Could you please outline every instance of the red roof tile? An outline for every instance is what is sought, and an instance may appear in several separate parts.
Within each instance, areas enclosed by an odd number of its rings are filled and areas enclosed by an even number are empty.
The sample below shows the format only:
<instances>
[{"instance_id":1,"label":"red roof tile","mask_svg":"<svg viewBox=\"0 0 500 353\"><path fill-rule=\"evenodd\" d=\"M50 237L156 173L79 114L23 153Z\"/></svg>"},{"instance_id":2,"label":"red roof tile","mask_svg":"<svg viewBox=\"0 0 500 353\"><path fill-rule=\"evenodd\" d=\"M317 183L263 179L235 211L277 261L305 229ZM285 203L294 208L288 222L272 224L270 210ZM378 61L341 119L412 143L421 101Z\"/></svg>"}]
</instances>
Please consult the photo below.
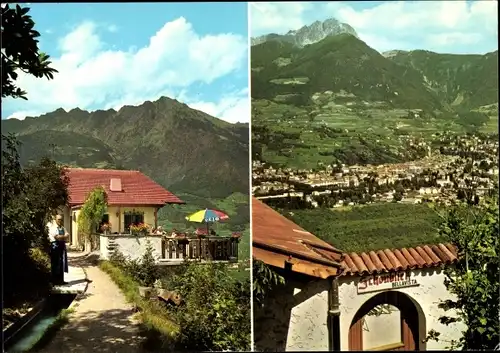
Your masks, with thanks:
<instances>
[{"instance_id":1,"label":"red roof tile","mask_svg":"<svg viewBox=\"0 0 500 353\"><path fill-rule=\"evenodd\" d=\"M363 275L419 268L425 268L454 263L458 260L457 250L452 244L439 244L437 245L426 245L422 247L397 249L392 250L388 249L380 250L376 252L370 251L368 254L364 253L358 254L356 253L344 254L344 258L342 263L343 269L342 275Z\"/></svg>"},{"instance_id":2,"label":"red roof tile","mask_svg":"<svg viewBox=\"0 0 500 353\"><path fill-rule=\"evenodd\" d=\"M342 257L341 252L294 223L271 208L255 198L252 198L252 231L253 257L275 267L284 268L287 261L290 265L293 271L316 277L325 278L339 274Z\"/></svg>"},{"instance_id":3,"label":"red roof tile","mask_svg":"<svg viewBox=\"0 0 500 353\"><path fill-rule=\"evenodd\" d=\"M166 204L182 204L184 202L145 175L139 171L124 170L91 169L81 168L66 168L70 183L68 188L70 199L70 205L75 206L83 204L88 193L97 186L101 186L106 190L108 198L108 205L153 205L162 206ZM120 184L116 180L112 183L115 185L121 184L121 191L110 191L111 179L120 179Z\"/></svg>"},{"instance_id":4,"label":"red roof tile","mask_svg":"<svg viewBox=\"0 0 500 353\"><path fill-rule=\"evenodd\" d=\"M286 262L291 263L293 271L321 278L339 275L363 275L412 269L432 267L454 263L458 260L457 250L452 244L425 245L414 248L388 249L358 253L344 253L308 232L257 199L252 197L252 221L253 257L275 267L284 268Z\"/></svg>"}]
</instances>

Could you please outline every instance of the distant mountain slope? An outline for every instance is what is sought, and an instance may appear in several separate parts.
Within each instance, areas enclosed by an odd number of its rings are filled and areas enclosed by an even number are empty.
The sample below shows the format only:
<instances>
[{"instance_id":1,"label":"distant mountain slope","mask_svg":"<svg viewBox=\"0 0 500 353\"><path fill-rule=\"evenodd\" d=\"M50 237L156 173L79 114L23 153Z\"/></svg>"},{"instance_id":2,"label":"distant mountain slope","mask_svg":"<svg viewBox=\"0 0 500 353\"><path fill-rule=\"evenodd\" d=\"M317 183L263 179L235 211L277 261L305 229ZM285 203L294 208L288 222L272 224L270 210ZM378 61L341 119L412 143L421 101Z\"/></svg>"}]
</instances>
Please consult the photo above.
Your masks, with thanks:
<instances>
[{"instance_id":1,"label":"distant mountain slope","mask_svg":"<svg viewBox=\"0 0 500 353\"><path fill-rule=\"evenodd\" d=\"M278 96L287 103L302 105L312 104L313 94L327 91L338 92L344 91L355 96L359 102L363 100L383 102L389 106L433 110L446 108L434 92L425 86L422 76L417 70L400 65L386 58L357 38L348 34L330 36L318 42L300 49L288 43L269 41L252 47L252 98L274 100Z\"/></svg>"},{"instance_id":2,"label":"distant mountain slope","mask_svg":"<svg viewBox=\"0 0 500 353\"><path fill-rule=\"evenodd\" d=\"M289 43L301 47L320 41L328 36L337 35L345 33L358 37L356 32L349 24L341 23L337 20L332 18L324 21L323 22L317 21L308 26L304 26L298 30L290 30L286 35L272 34L265 35L251 39L251 45L257 45L269 41L279 41Z\"/></svg>"},{"instance_id":3,"label":"distant mountain slope","mask_svg":"<svg viewBox=\"0 0 500 353\"><path fill-rule=\"evenodd\" d=\"M2 121L2 133L16 133L24 144L22 151L24 161L37 160L43 155L53 155L58 162L88 167L139 169L164 186L175 192L184 192L204 197L213 198L225 197L234 192L249 193L248 124L231 124L215 118L175 100L164 97L154 102L148 101L138 106L126 106L117 111L112 110L89 112L77 108L67 112L62 109L34 118L29 117L22 121L11 119ZM49 144L56 144L55 149Z\"/></svg>"},{"instance_id":4,"label":"distant mountain slope","mask_svg":"<svg viewBox=\"0 0 500 353\"><path fill-rule=\"evenodd\" d=\"M268 35L254 41L251 54L252 134L253 158L275 165L311 169L335 163L360 164L373 164L403 162L421 158L428 152L410 143L413 138L428 140L437 132L448 131L456 133L495 131L498 125L498 51L482 55L453 55L419 51L408 52L396 50L381 54L348 31L331 32L319 31L308 39L310 43L299 41L296 32L291 31L286 36ZM306 33L320 24L302 28Z\"/></svg>"},{"instance_id":5,"label":"distant mountain slope","mask_svg":"<svg viewBox=\"0 0 500 353\"><path fill-rule=\"evenodd\" d=\"M20 152L21 162L24 165L35 163L45 156L54 157L60 163L68 165L89 168L95 167L102 168L117 168L116 162L113 156L113 150L101 141L95 138L72 132L48 130L44 130L19 136L19 140L21 144Z\"/></svg>"},{"instance_id":6,"label":"distant mountain slope","mask_svg":"<svg viewBox=\"0 0 500 353\"><path fill-rule=\"evenodd\" d=\"M442 100L453 106L469 109L496 103L498 99L498 50L484 55L468 55L442 54L421 50L409 51L400 51L384 53L387 58L399 64L415 69L421 73L426 86L434 90Z\"/></svg>"}]
</instances>

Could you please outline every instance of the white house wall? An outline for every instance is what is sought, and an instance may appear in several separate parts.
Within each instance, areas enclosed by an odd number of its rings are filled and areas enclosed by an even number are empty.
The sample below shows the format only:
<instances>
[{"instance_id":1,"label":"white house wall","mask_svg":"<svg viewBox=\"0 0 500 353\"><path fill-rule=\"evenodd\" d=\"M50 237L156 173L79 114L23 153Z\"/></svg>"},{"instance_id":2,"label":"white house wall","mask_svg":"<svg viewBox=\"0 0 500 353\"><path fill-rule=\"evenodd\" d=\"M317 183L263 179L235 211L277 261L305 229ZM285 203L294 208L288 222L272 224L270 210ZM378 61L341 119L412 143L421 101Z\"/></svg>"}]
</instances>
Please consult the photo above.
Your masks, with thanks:
<instances>
[{"instance_id":1,"label":"white house wall","mask_svg":"<svg viewBox=\"0 0 500 353\"><path fill-rule=\"evenodd\" d=\"M329 282L325 280L303 283L287 280L286 285L267 293L263 309L255 304L254 309L255 350L260 351L329 351L328 316L328 291L330 286Z\"/></svg>"},{"instance_id":2,"label":"white house wall","mask_svg":"<svg viewBox=\"0 0 500 353\"><path fill-rule=\"evenodd\" d=\"M289 351L329 351L328 314L328 295L330 286L327 280L311 283L302 289L295 287L294 294L296 304L292 309L290 320L286 350ZM305 301L301 301L300 296L306 297Z\"/></svg>"},{"instance_id":3,"label":"white house wall","mask_svg":"<svg viewBox=\"0 0 500 353\"><path fill-rule=\"evenodd\" d=\"M146 250L147 240L149 240L153 249L153 256L157 259L161 259L162 243L161 245L162 237L160 236L146 236L148 237L141 236L119 235L100 235L100 251L102 259L109 259L110 253L106 246L110 243L110 240L116 244L119 250L123 255L132 259L138 259L142 257Z\"/></svg>"},{"instance_id":4,"label":"white house wall","mask_svg":"<svg viewBox=\"0 0 500 353\"><path fill-rule=\"evenodd\" d=\"M438 304L442 301L448 299L454 299L447 290L444 284L445 274L439 270L433 269L419 270L411 271L411 275L419 284L419 286L403 288L396 290L409 296L412 301L418 303L417 310L422 312L426 320L425 335L432 329L441 333L440 338L446 340L459 339L464 328L463 324L452 324L448 326L439 323L438 317L449 314L438 308ZM339 280L339 297L341 314L340 318L341 330L341 350L349 350L349 329L352 321L358 309L369 299L381 292L371 292L360 294L357 293L357 284L360 277L341 277ZM449 342L440 342L430 341L425 345L420 347L429 350L442 350L449 346ZM421 332L420 339L424 338Z\"/></svg>"}]
</instances>

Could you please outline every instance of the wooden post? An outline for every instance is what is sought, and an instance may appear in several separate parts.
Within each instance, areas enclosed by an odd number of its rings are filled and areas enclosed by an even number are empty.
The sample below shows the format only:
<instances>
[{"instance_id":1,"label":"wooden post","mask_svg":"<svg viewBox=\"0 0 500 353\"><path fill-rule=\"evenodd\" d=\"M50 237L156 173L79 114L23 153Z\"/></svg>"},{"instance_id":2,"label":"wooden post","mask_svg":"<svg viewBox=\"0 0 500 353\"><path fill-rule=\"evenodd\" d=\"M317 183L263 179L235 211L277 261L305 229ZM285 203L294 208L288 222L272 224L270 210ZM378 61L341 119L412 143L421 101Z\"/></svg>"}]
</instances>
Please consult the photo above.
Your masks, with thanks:
<instances>
[{"instance_id":1,"label":"wooden post","mask_svg":"<svg viewBox=\"0 0 500 353\"><path fill-rule=\"evenodd\" d=\"M117 214L118 222L118 233L122 233L121 222L121 208L119 207L117 212L118 216Z\"/></svg>"}]
</instances>

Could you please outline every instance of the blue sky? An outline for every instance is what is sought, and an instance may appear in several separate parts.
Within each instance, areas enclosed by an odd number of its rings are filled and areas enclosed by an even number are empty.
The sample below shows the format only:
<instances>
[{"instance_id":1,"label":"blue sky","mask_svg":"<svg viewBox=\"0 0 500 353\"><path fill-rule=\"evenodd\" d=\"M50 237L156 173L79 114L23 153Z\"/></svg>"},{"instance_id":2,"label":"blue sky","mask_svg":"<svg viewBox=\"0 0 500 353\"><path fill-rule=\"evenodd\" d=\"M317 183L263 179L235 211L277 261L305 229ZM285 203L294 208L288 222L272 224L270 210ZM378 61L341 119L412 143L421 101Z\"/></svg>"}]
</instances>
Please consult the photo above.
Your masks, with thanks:
<instances>
[{"instance_id":1,"label":"blue sky","mask_svg":"<svg viewBox=\"0 0 500 353\"><path fill-rule=\"evenodd\" d=\"M250 7L251 37L269 33L284 33L292 29L298 29L315 21L333 18L350 25L356 30L360 38L373 48L381 52L395 49L406 50L422 49L439 52L462 54L467 53L484 54L498 49L498 5L497 1L396 1L314 2L272 3L254 3Z\"/></svg>"},{"instance_id":2,"label":"blue sky","mask_svg":"<svg viewBox=\"0 0 500 353\"><path fill-rule=\"evenodd\" d=\"M7 99L2 104L2 118L32 116L49 112L61 107L67 110L77 107L88 110L113 108L118 109L122 106L140 104L146 100L155 100L163 95L175 98L195 108L228 121L249 121L248 78L248 28L246 3L56 3L36 4L32 3L30 12L36 24L35 28L41 33L40 48L53 58L54 67L60 71L52 81L20 75L18 81L19 86L28 92L28 101Z\"/></svg>"}]
</instances>

